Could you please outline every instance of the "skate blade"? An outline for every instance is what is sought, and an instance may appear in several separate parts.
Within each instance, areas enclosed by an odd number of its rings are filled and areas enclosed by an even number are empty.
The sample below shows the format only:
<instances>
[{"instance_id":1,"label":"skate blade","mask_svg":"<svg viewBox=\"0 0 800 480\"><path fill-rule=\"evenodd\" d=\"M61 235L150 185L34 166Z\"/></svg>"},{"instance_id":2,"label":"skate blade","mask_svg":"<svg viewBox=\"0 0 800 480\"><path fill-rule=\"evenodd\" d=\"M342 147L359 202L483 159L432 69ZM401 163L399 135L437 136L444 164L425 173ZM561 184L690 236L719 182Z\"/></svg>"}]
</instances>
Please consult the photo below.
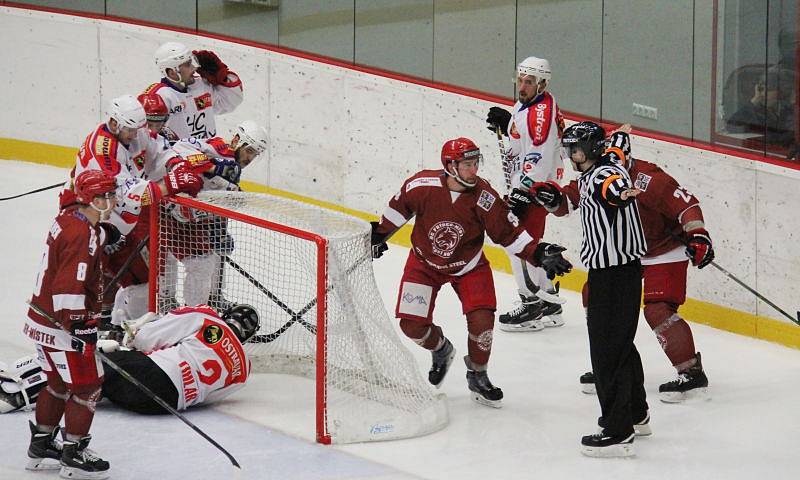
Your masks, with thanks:
<instances>
[{"instance_id":1,"label":"skate blade","mask_svg":"<svg viewBox=\"0 0 800 480\"><path fill-rule=\"evenodd\" d=\"M511 324L499 323L500 330L510 332L529 332L540 331L544 329L545 327L540 320L532 320L524 322L517 324Z\"/></svg>"},{"instance_id":2,"label":"skate blade","mask_svg":"<svg viewBox=\"0 0 800 480\"><path fill-rule=\"evenodd\" d=\"M660 392L660 400L664 403L693 403L707 401L711 400L711 398L706 387L702 387L683 392Z\"/></svg>"},{"instance_id":3,"label":"skate blade","mask_svg":"<svg viewBox=\"0 0 800 480\"><path fill-rule=\"evenodd\" d=\"M621 444L604 447L581 446L581 453L586 456L596 458L608 458L631 457L636 455L635 449L633 443L629 443L625 444Z\"/></svg>"},{"instance_id":4,"label":"skate blade","mask_svg":"<svg viewBox=\"0 0 800 480\"><path fill-rule=\"evenodd\" d=\"M551 315L543 316L542 322L544 326L550 328L563 326L565 323L563 319L561 314L555 314Z\"/></svg>"},{"instance_id":5,"label":"skate blade","mask_svg":"<svg viewBox=\"0 0 800 480\"><path fill-rule=\"evenodd\" d=\"M483 405L497 409L502 408L502 399L498 400L490 400L485 398L479 394L471 391L472 395L472 400L477 403Z\"/></svg>"},{"instance_id":6,"label":"skate blade","mask_svg":"<svg viewBox=\"0 0 800 480\"><path fill-rule=\"evenodd\" d=\"M80 480L103 480L109 478L110 474L110 469L105 471L91 472L72 467L62 466L59 474L61 478Z\"/></svg>"},{"instance_id":7,"label":"skate blade","mask_svg":"<svg viewBox=\"0 0 800 480\"><path fill-rule=\"evenodd\" d=\"M581 389L582 393L590 395L596 395L596 387L594 383L590 383L592 384L581 384Z\"/></svg>"},{"instance_id":8,"label":"skate blade","mask_svg":"<svg viewBox=\"0 0 800 480\"><path fill-rule=\"evenodd\" d=\"M61 468L61 465L59 460L48 458L30 458L26 466L26 470L37 471L57 470Z\"/></svg>"},{"instance_id":9,"label":"skate blade","mask_svg":"<svg viewBox=\"0 0 800 480\"><path fill-rule=\"evenodd\" d=\"M633 429L634 427L634 433L636 437L644 437L652 435L652 430L649 424L639 425L634 424ZM597 431L598 435L603 433L603 427L598 427Z\"/></svg>"}]
</instances>

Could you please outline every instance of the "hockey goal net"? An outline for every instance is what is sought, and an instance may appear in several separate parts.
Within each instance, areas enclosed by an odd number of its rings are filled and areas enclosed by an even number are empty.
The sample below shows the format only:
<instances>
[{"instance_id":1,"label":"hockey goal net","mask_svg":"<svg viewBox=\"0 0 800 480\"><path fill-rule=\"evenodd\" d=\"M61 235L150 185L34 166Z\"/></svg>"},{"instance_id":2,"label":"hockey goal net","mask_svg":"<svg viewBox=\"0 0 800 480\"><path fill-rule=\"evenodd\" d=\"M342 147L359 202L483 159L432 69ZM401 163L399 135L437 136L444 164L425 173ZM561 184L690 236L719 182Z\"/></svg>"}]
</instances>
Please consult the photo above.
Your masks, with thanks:
<instances>
[{"instance_id":1,"label":"hockey goal net","mask_svg":"<svg viewBox=\"0 0 800 480\"><path fill-rule=\"evenodd\" d=\"M164 197L150 212L151 308L163 312L180 305L207 303L221 311L231 302L252 304L259 313L262 324L259 333L245 345L256 373L282 373L314 378L316 393L316 439L322 443L347 443L405 438L427 434L443 427L448 419L446 401L425 382L412 355L402 344L385 309L373 275L369 241L370 224L352 216L276 196L243 192L203 192L197 199Z\"/></svg>"}]
</instances>

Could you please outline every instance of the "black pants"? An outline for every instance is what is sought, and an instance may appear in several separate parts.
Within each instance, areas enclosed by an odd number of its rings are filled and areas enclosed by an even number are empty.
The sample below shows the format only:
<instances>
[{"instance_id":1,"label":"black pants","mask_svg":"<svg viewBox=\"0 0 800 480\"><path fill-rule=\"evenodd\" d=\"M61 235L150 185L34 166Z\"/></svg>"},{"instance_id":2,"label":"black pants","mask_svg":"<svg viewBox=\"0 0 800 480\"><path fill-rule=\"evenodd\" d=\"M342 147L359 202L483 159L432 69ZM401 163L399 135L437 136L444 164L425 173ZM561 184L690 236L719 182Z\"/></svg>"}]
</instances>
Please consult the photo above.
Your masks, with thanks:
<instances>
[{"instance_id":1,"label":"black pants","mask_svg":"<svg viewBox=\"0 0 800 480\"><path fill-rule=\"evenodd\" d=\"M646 395L643 384L644 376L641 359L634 343L638 323L642 286L641 265L638 260L621 266L588 270L588 298L587 321L592 365L597 393L601 408L603 433L610 436L626 436L633 433L633 424L643 419L647 411Z\"/></svg>"},{"instance_id":2,"label":"black pants","mask_svg":"<svg viewBox=\"0 0 800 480\"><path fill-rule=\"evenodd\" d=\"M178 392L175 386L166 373L144 353L136 351L116 351L105 355L112 361L129 374L147 387L172 407L177 408L178 400ZM143 414L164 414L168 412L159 405L139 388L127 380L109 366L104 367L105 376L102 388L103 396L122 408Z\"/></svg>"}]
</instances>

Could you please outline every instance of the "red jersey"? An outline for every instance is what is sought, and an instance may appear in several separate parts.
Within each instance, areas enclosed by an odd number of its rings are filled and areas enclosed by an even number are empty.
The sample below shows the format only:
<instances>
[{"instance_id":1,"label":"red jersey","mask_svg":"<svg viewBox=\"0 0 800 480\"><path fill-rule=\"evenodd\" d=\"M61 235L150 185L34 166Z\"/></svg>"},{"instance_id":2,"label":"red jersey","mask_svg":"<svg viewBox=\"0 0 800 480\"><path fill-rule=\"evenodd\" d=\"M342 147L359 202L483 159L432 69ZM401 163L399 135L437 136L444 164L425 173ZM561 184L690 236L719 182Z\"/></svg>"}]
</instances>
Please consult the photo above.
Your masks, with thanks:
<instances>
[{"instance_id":1,"label":"red jersey","mask_svg":"<svg viewBox=\"0 0 800 480\"><path fill-rule=\"evenodd\" d=\"M399 193L392 198L381 219L378 233L391 233L416 216L411 239L414 254L428 266L438 272L451 275L462 275L488 262L482 252L485 232L496 243L505 247L511 252L526 260L531 258L539 239L535 239L519 226L517 218L510 213L508 207L495 190L486 180L479 178L476 186L460 193L452 192L447 186L444 170L423 170L406 180Z\"/></svg>"},{"instance_id":2,"label":"red jersey","mask_svg":"<svg viewBox=\"0 0 800 480\"><path fill-rule=\"evenodd\" d=\"M103 230L93 224L75 208L68 208L59 214L52 225L48 234L44 251L41 259L31 302L61 323L65 328L69 328L73 322L85 320L90 315L101 310L103 282L100 263L103 243L105 239ZM34 342L61 350L71 350L71 339L68 333L29 308L28 317L23 332Z\"/></svg>"}]
</instances>

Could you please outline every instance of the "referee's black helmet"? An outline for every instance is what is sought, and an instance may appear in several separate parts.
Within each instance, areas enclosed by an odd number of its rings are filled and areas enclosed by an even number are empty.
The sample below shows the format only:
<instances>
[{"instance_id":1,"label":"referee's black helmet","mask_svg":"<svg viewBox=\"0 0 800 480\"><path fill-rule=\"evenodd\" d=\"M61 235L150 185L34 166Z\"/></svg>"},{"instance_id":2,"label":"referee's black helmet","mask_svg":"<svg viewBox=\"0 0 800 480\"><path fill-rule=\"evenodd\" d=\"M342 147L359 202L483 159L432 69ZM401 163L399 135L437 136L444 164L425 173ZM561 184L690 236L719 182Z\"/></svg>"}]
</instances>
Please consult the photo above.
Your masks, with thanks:
<instances>
[{"instance_id":1,"label":"referee's black helmet","mask_svg":"<svg viewBox=\"0 0 800 480\"><path fill-rule=\"evenodd\" d=\"M578 148L582 149L587 158L591 160L596 160L600 158L605 148L605 131L601 126L593 122L587 121L583 121L569 127L563 132L561 143L567 149L567 153L571 156L573 149Z\"/></svg>"}]
</instances>

